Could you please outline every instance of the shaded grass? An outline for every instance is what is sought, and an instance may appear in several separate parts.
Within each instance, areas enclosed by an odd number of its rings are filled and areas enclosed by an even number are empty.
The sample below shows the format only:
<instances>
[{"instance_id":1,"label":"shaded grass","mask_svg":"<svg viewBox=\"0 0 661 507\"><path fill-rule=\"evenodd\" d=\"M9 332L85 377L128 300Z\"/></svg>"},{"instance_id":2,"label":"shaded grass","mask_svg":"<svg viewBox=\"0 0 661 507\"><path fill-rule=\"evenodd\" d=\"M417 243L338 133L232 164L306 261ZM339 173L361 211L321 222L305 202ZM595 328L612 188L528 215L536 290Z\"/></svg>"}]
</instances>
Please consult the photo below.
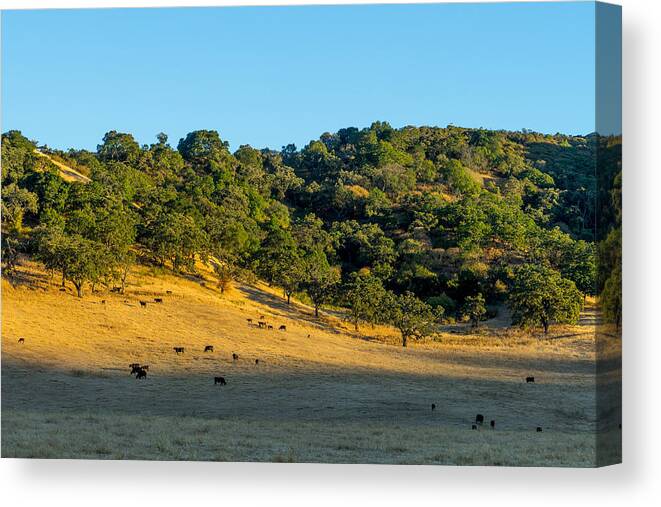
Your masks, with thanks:
<instances>
[{"instance_id":1,"label":"shaded grass","mask_svg":"<svg viewBox=\"0 0 661 507\"><path fill-rule=\"evenodd\" d=\"M338 423L287 421L256 421L241 419L211 420L193 417L176 417L51 413L4 410L2 416L2 457L30 458L149 459L172 460L361 463L533 466L558 466L589 467L595 465L594 435L589 433L472 430L437 426L398 426L394 432L392 425L384 423Z\"/></svg>"}]
</instances>

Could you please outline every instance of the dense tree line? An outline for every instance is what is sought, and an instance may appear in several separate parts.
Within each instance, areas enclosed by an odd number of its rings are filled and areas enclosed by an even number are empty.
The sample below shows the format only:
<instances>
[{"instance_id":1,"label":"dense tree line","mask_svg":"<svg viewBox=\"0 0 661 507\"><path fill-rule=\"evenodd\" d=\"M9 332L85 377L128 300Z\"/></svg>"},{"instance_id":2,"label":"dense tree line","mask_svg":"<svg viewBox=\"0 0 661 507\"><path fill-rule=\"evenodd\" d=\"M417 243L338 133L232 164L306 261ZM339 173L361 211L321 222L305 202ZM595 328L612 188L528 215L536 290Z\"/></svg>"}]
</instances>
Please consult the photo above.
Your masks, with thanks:
<instances>
[{"instance_id":1,"label":"dense tree line","mask_svg":"<svg viewBox=\"0 0 661 507\"><path fill-rule=\"evenodd\" d=\"M221 292L236 278L255 276L281 288L288 303L293 294L307 299L316 310L330 304L346 307L353 325L387 323L399 328L403 341L429 335L440 320L467 319L475 326L502 304L510 304L516 324L547 327L552 322L576 322L585 295L613 291L612 268L598 274L594 224L596 183L594 167L589 164L599 138L457 128L408 127L397 129L379 121L365 129L350 128L324 134L301 149L289 144L278 151L241 146L233 153L216 131L192 131L173 148L165 134L158 134L155 144L140 146L130 134L108 131L94 153L83 150L56 151L43 146L38 150L90 177L90 183L65 182L49 159L36 154L37 145L15 130L2 135L2 253L4 268L10 275L20 253L34 256L82 296L87 287L104 286L124 290L130 268L136 261L194 274L197 261L213 265ZM599 251L612 252L617 239L602 240Z\"/></svg>"}]
</instances>

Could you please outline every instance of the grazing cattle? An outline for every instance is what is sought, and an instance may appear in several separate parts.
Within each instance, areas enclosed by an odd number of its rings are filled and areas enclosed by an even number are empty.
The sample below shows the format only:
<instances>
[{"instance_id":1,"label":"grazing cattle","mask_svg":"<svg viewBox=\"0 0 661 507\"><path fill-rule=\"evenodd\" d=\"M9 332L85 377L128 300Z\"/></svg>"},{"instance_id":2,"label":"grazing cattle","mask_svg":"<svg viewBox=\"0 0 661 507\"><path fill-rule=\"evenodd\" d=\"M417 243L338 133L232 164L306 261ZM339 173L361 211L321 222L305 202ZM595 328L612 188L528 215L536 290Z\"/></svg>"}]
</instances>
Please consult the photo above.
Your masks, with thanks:
<instances>
[{"instance_id":1,"label":"grazing cattle","mask_svg":"<svg viewBox=\"0 0 661 507\"><path fill-rule=\"evenodd\" d=\"M263 316L262 314L259 318L261 319L259 320L264 320L265 318L264 314Z\"/></svg>"},{"instance_id":2,"label":"grazing cattle","mask_svg":"<svg viewBox=\"0 0 661 507\"><path fill-rule=\"evenodd\" d=\"M307 336L308 340L311 336L309 333Z\"/></svg>"},{"instance_id":3,"label":"grazing cattle","mask_svg":"<svg viewBox=\"0 0 661 507\"><path fill-rule=\"evenodd\" d=\"M273 330L273 326L271 325L267 325L267 329L269 330Z\"/></svg>"},{"instance_id":4,"label":"grazing cattle","mask_svg":"<svg viewBox=\"0 0 661 507\"><path fill-rule=\"evenodd\" d=\"M237 361L239 358L238 354L234 353L233 352L232 357L233 361Z\"/></svg>"},{"instance_id":5,"label":"grazing cattle","mask_svg":"<svg viewBox=\"0 0 661 507\"><path fill-rule=\"evenodd\" d=\"M226 381L224 377L220 376L218 377L214 377L214 385L220 384L221 385L226 385Z\"/></svg>"},{"instance_id":6,"label":"grazing cattle","mask_svg":"<svg viewBox=\"0 0 661 507\"><path fill-rule=\"evenodd\" d=\"M130 365L129 363L129 368L131 368L131 369L136 367L140 367L140 364L138 363L131 363Z\"/></svg>"},{"instance_id":7,"label":"grazing cattle","mask_svg":"<svg viewBox=\"0 0 661 507\"><path fill-rule=\"evenodd\" d=\"M147 302L145 301L140 300L139 302L141 307L146 308L147 306Z\"/></svg>"},{"instance_id":8,"label":"grazing cattle","mask_svg":"<svg viewBox=\"0 0 661 507\"><path fill-rule=\"evenodd\" d=\"M246 319L249 324L252 324L253 323L253 319L252 318L248 318Z\"/></svg>"},{"instance_id":9,"label":"grazing cattle","mask_svg":"<svg viewBox=\"0 0 661 507\"><path fill-rule=\"evenodd\" d=\"M136 379L146 379L147 375L147 373L145 370L141 369L137 372Z\"/></svg>"},{"instance_id":10,"label":"grazing cattle","mask_svg":"<svg viewBox=\"0 0 661 507\"><path fill-rule=\"evenodd\" d=\"M66 288L62 287L58 290L61 292L65 292L66 290Z\"/></svg>"},{"instance_id":11,"label":"grazing cattle","mask_svg":"<svg viewBox=\"0 0 661 507\"><path fill-rule=\"evenodd\" d=\"M172 291L170 290L166 290L166 294L171 295L172 293Z\"/></svg>"},{"instance_id":12,"label":"grazing cattle","mask_svg":"<svg viewBox=\"0 0 661 507\"><path fill-rule=\"evenodd\" d=\"M491 428L494 429L495 429L495 420L491 420L490 423Z\"/></svg>"},{"instance_id":13,"label":"grazing cattle","mask_svg":"<svg viewBox=\"0 0 661 507\"><path fill-rule=\"evenodd\" d=\"M258 324L259 328L265 328L267 325L267 323L263 321L258 321Z\"/></svg>"},{"instance_id":14,"label":"grazing cattle","mask_svg":"<svg viewBox=\"0 0 661 507\"><path fill-rule=\"evenodd\" d=\"M214 351L214 347L211 345L206 345L204 349L204 352L212 352Z\"/></svg>"},{"instance_id":15,"label":"grazing cattle","mask_svg":"<svg viewBox=\"0 0 661 507\"><path fill-rule=\"evenodd\" d=\"M18 339L18 343L21 344L23 344L25 341L26 340L22 337Z\"/></svg>"},{"instance_id":16,"label":"grazing cattle","mask_svg":"<svg viewBox=\"0 0 661 507\"><path fill-rule=\"evenodd\" d=\"M534 383L535 381L535 380L534 376L529 376L527 377L526 378L526 383Z\"/></svg>"},{"instance_id":17,"label":"grazing cattle","mask_svg":"<svg viewBox=\"0 0 661 507\"><path fill-rule=\"evenodd\" d=\"M149 370L149 365L142 365L141 368L146 371Z\"/></svg>"},{"instance_id":18,"label":"grazing cattle","mask_svg":"<svg viewBox=\"0 0 661 507\"><path fill-rule=\"evenodd\" d=\"M286 331L286 327L285 325L281 325L279 328L280 331Z\"/></svg>"},{"instance_id":19,"label":"grazing cattle","mask_svg":"<svg viewBox=\"0 0 661 507\"><path fill-rule=\"evenodd\" d=\"M176 354L184 353L185 349L184 347L173 347L173 351L174 350Z\"/></svg>"},{"instance_id":20,"label":"grazing cattle","mask_svg":"<svg viewBox=\"0 0 661 507\"><path fill-rule=\"evenodd\" d=\"M477 427L474 423L472 426L472 430L477 430Z\"/></svg>"},{"instance_id":21,"label":"grazing cattle","mask_svg":"<svg viewBox=\"0 0 661 507\"><path fill-rule=\"evenodd\" d=\"M163 301L163 299L161 298L154 298L154 302L157 303L162 303Z\"/></svg>"},{"instance_id":22,"label":"grazing cattle","mask_svg":"<svg viewBox=\"0 0 661 507\"><path fill-rule=\"evenodd\" d=\"M537 432L541 432L543 431L542 428L543 427L537 427L536 430Z\"/></svg>"},{"instance_id":23,"label":"grazing cattle","mask_svg":"<svg viewBox=\"0 0 661 507\"><path fill-rule=\"evenodd\" d=\"M259 359L255 359L255 365L258 365L259 363Z\"/></svg>"},{"instance_id":24,"label":"grazing cattle","mask_svg":"<svg viewBox=\"0 0 661 507\"><path fill-rule=\"evenodd\" d=\"M106 300L101 300L101 304L105 305L106 304Z\"/></svg>"},{"instance_id":25,"label":"grazing cattle","mask_svg":"<svg viewBox=\"0 0 661 507\"><path fill-rule=\"evenodd\" d=\"M476 424L482 425L484 421L484 416L481 414L477 414L475 420Z\"/></svg>"},{"instance_id":26,"label":"grazing cattle","mask_svg":"<svg viewBox=\"0 0 661 507\"><path fill-rule=\"evenodd\" d=\"M432 403L431 406L431 410L434 411L436 407L435 403Z\"/></svg>"},{"instance_id":27,"label":"grazing cattle","mask_svg":"<svg viewBox=\"0 0 661 507\"><path fill-rule=\"evenodd\" d=\"M143 368L139 365L134 365L131 369L131 375L135 374L139 374L139 372L143 371Z\"/></svg>"}]
</instances>

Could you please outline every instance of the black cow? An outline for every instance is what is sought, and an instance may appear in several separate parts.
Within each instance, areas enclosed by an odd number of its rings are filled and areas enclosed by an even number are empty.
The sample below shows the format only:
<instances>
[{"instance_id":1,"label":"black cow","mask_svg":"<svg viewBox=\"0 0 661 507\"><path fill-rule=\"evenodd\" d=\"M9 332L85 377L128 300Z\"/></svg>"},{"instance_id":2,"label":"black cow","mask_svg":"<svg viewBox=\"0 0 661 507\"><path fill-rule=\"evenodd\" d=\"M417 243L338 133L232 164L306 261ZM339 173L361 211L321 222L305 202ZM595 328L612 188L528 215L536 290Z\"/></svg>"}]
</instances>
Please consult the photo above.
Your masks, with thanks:
<instances>
[{"instance_id":1,"label":"black cow","mask_svg":"<svg viewBox=\"0 0 661 507\"><path fill-rule=\"evenodd\" d=\"M258 327L261 328L265 328L267 325L268 324L264 321L258 321Z\"/></svg>"},{"instance_id":2,"label":"black cow","mask_svg":"<svg viewBox=\"0 0 661 507\"><path fill-rule=\"evenodd\" d=\"M477 414L475 420L476 424L482 425L484 421L484 416L481 414Z\"/></svg>"},{"instance_id":3,"label":"black cow","mask_svg":"<svg viewBox=\"0 0 661 507\"><path fill-rule=\"evenodd\" d=\"M162 303L163 301L163 299L161 298L154 298L154 302L157 303Z\"/></svg>"},{"instance_id":4,"label":"black cow","mask_svg":"<svg viewBox=\"0 0 661 507\"><path fill-rule=\"evenodd\" d=\"M535 380L534 376L529 376L527 377L526 378L526 383L534 383L535 381Z\"/></svg>"},{"instance_id":5,"label":"black cow","mask_svg":"<svg viewBox=\"0 0 661 507\"><path fill-rule=\"evenodd\" d=\"M145 301L140 300L139 302L141 307L146 308L147 306L147 302Z\"/></svg>"},{"instance_id":6,"label":"black cow","mask_svg":"<svg viewBox=\"0 0 661 507\"><path fill-rule=\"evenodd\" d=\"M474 423L472 426L472 430L477 430L477 427Z\"/></svg>"},{"instance_id":7,"label":"black cow","mask_svg":"<svg viewBox=\"0 0 661 507\"><path fill-rule=\"evenodd\" d=\"M273 326L271 325L267 325L267 329L269 330L273 330Z\"/></svg>"},{"instance_id":8,"label":"black cow","mask_svg":"<svg viewBox=\"0 0 661 507\"><path fill-rule=\"evenodd\" d=\"M136 379L146 379L147 377L147 373L145 370L141 369L137 372Z\"/></svg>"},{"instance_id":9,"label":"black cow","mask_svg":"<svg viewBox=\"0 0 661 507\"><path fill-rule=\"evenodd\" d=\"M214 347L211 345L206 345L204 349L204 352L212 352L214 351Z\"/></svg>"},{"instance_id":10,"label":"black cow","mask_svg":"<svg viewBox=\"0 0 661 507\"><path fill-rule=\"evenodd\" d=\"M174 350L176 354L184 353L185 349L184 347L173 347L173 351Z\"/></svg>"},{"instance_id":11,"label":"black cow","mask_svg":"<svg viewBox=\"0 0 661 507\"><path fill-rule=\"evenodd\" d=\"M431 406L431 410L434 411L436 407L435 403L432 403Z\"/></svg>"},{"instance_id":12,"label":"black cow","mask_svg":"<svg viewBox=\"0 0 661 507\"><path fill-rule=\"evenodd\" d=\"M166 294L171 295L172 293L172 291L170 290L166 290Z\"/></svg>"},{"instance_id":13,"label":"black cow","mask_svg":"<svg viewBox=\"0 0 661 507\"><path fill-rule=\"evenodd\" d=\"M285 325L281 325L279 328L280 331L286 331L286 327Z\"/></svg>"},{"instance_id":14,"label":"black cow","mask_svg":"<svg viewBox=\"0 0 661 507\"><path fill-rule=\"evenodd\" d=\"M249 324L252 324L253 323L253 319L252 318L248 318L246 319Z\"/></svg>"},{"instance_id":15,"label":"black cow","mask_svg":"<svg viewBox=\"0 0 661 507\"><path fill-rule=\"evenodd\" d=\"M106 300L101 300L101 304L105 305L106 304Z\"/></svg>"},{"instance_id":16,"label":"black cow","mask_svg":"<svg viewBox=\"0 0 661 507\"><path fill-rule=\"evenodd\" d=\"M220 376L216 377L214 377L214 385L220 384L221 385L226 385L226 381L224 377Z\"/></svg>"},{"instance_id":17,"label":"black cow","mask_svg":"<svg viewBox=\"0 0 661 507\"><path fill-rule=\"evenodd\" d=\"M259 363L259 359L255 359L255 365L258 365Z\"/></svg>"},{"instance_id":18,"label":"black cow","mask_svg":"<svg viewBox=\"0 0 661 507\"><path fill-rule=\"evenodd\" d=\"M491 428L494 429L495 429L495 420L491 420L490 423Z\"/></svg>"},{"instance_id":19,"label":"black cow","mask_svg":"<svg viewBox=\"0 0 661 507\"><path fill-rule=\"evenodd\" d=\"M131 375L135 374L139 374L142 371L144 371L142 367L139 365L134 365L131 369Z\"/></svg>"},{"instance_id":20,"label":"black cow","mask_svg":"<svg viewBox=\"0 0 661 507\"><path fill-rule=\"evenodd\" d=\"M25 341L26 340L22 337L18 339L18 343L21 344L23 344Z\"/></svg>"},{"instance_id":21,"label":"black cow","mask_svg":"<svg viewBox=\"0 0 661 507\"><path fill-rule=\"evenodd\" d=\"M138 363L131 363L130 365L129 363L129 368L131 368L131 369L136 367L140 367L140 364Z\"/></svg>"},{"instance_id":22,"label":"black cow","mask_svg":"<svg viewBox=\"0 0 661 507\"><path fill-rule=\"evenodd\" d=\"M542 428L543 427L537 427L536 430L537 432L541 432L543 431Z\"/></svg>"},{"instance_id":23,"label":"black cow","mask_svg":"<svg viewBox=\"0 0 661 507\"><path fill-rule=\"evenodd\" d=\"M238 354L234 353L233 352L232 357L233 361L237 361L239 358Z\"/></svg>"},{"instance_id":24,"label":"black cow","mask_svg":"<svg viewBox=\"0 0 661 507\"><path fill-rule=\"evenodd\" d=\"M142 365L141 368L146 371L149 370L149 365Z\"/></svg>"}]
</instances>

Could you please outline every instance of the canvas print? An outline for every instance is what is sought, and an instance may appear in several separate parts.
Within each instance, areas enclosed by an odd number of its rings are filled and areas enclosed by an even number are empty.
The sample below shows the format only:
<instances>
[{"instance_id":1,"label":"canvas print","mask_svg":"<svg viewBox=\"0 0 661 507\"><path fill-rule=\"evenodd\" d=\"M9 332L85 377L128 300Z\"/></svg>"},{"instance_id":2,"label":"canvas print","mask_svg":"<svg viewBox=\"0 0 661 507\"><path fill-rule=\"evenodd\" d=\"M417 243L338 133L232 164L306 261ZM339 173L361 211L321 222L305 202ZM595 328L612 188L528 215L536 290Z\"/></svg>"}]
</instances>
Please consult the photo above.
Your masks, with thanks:
<instances>
[{"instance_id":1,"label":"canvas print","mask_svg":"<svg viewBox=\"0 0 661 507\"><path fill-rule=\"evenodd\" d=\"M40 458L593 467L621 462L621 333L622 325L621 8L593 2L500 3L2 11L2 458Z\"/></svg>"}]
</instances>

